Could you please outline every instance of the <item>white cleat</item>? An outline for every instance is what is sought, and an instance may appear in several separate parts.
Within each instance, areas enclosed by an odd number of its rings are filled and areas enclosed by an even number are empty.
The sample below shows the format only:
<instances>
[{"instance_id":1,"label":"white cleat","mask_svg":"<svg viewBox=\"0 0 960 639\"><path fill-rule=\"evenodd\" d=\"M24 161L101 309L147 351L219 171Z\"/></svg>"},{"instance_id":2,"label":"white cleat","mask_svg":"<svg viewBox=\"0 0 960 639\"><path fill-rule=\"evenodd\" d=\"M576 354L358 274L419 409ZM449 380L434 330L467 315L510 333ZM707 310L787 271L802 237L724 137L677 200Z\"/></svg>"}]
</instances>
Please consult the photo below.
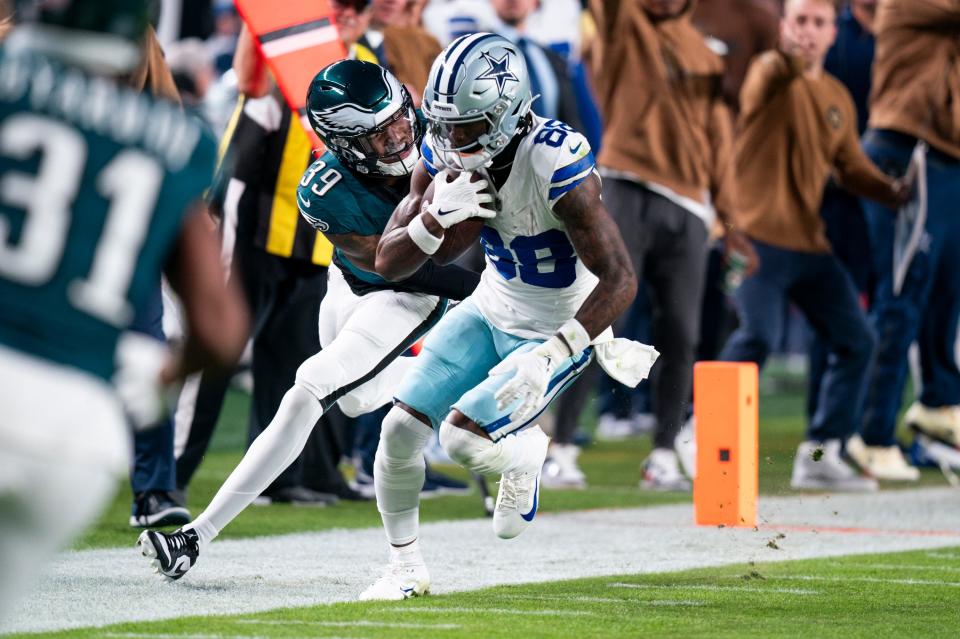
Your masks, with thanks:
<instances>
[{"instance_id":1,"label":"white cleat","mask_svg":"<svg viewBox=\"0 0 960 639\"><path fill-rule=\"evenodd\" d=\"M562 444L552 443L548 450L548 456L543 466L541 482L544 487L554 489L586 489L586 477L577 464L577 459L582 449L574 444Z\"/></svg>"},{"instance_id":2,"label":"white cleat","mask_svg":"<svg viewBox=\"0 0 960 639\"><path fill-rule=\"evenodd\" d=\"M841 443L839 439L831 439L821 443L810 441L802 442L798 447L792 471L791 486L795 489L829 490L851 492L872 492L878 489L877 481L873 478L860 475L840 457Z\"/></svg>"},{"instance_id":3,"label":"white cleat","mask_svg":"<svg viewBox=\"0 0 960 639\"><path fill-rule=\"evenodd\" d=\"M381 577L359 595L359 601L400 601L412 597L423 596L429 594L430 584L430 578L424 563L406 563L394 558L387 567Z\"/></svg>"},{"instance_id":4,"label":"white cleat","mask_svg":"<svg viewBox=\"0 0 960 639\"><path fill-rule=\"evenodd\" d=\"M675 439L674 444L674 448L683 470L686 475L692 480L696 478L696 458L697 454L696 441L696 422L695 417L691 415L682 426Z\"/></svg>"},{"instance_id":5,"label":"white cleat","mask_svg":"<svg viewBox=\"0 0 960 639\"><path fill-rule=\"evenodd\" d=\"M960 448L960 406L948 406L932 408L923 405L915 401L906 412L903 418L907 425L920 432L954 447Z\"/></svg>"},{"instance_id":6,"label":"white cleat","mask_svg":"<svg viewBox=\"0 0 960 639\"><path fill-rule=\"evenodd\" d=\"M665 492L689 492L691 488L691 483L680 469L677 453L673 450L668 448L654 448L643 464L640 485L641 489Z\"/></svg>"},{"instance_id":7,"label":"white cleat","mask_svg":"<svg viewBox=\"0 0 960 639\"><path fill-rule=\"evenodd\" d=\"M902 452L898 446L867 446L859 435L854 435L848 440L846 449L849 456L857 465L871 476L879 480L896 481L917 481L920 476L919 469L908 464L904 458Z\"/></svg>"},{"instance_id":8,"label":"white cleat","mask_svg":"<svg viewBox=\"0 0 960 639\"><path fill-rule=\"evenodd\" d=\"M512 539L525 530L534 519L538 507L541 469L545 460L550 440L537 425L515 435L524 438L524 445L530 447L528 467L502 474L492 522L495 534L502 539Z\"/></svg>"}]
</instances>

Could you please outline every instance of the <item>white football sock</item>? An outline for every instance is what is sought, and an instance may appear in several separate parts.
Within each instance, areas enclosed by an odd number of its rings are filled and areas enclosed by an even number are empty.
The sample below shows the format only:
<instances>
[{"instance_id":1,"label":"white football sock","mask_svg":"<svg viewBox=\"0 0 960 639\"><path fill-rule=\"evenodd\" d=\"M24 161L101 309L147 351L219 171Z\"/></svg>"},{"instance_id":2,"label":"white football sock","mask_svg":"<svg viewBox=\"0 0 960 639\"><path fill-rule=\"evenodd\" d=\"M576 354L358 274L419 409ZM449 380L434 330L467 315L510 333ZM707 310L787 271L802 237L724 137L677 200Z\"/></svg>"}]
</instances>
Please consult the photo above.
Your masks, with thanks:
<instances>
[{"instance_id":1,"label":"white football sock","mask_svg":"<svg viewBox=\"0 0 960 639\"><path fill-rule=\"evenodd\" d=\"M231 521L271 484L300 454L312 429L324 412L320 403L310 392L295 384L284 396L275 416L268 426L254 441L238 465L224 483L205 510L190 524L183 529L195 529L202 544L208 544Z\"/></svg>"},{"instance_id":2,"label":"white football sock","mask_svg":"<svg viewBox=\"0 0 960 639\"><path fill-rule=\"evenodd\" d=\"M411 415L401 408L395 406L389 412L383 422L374 464L374 481L378 510L380 511L388 541L395 546L407 544L418 539L419 515L419 499L425 476L425 466L423 451L433 434L432 428Z\"/></svg>"},{"instance_id":3,"label":"white football sock","mask_svg":"<svg viewBox=\"0 0 960 639\"><path fill-rule=\"evenodd\" d=\"M481 474L504 474L516 471L525 471L531 466L542 462L542 449L528 445L528 437L546 437L537 425L518 433L505 436L495 442L444 421L439 429L440 443L451 459L468 469Z\"/></svg>"},{"instance_id":4,"label":"white football sock","mask_svg":"<svg viewBox=\"0 0 960 639\"><path fill-rule=\"evenodd\" d=\"M424 563L421 553L418 539L402 547L390 545L390 556L392 561L397 561L404 564L411 564Z\"/></svg>"}]
</instances>

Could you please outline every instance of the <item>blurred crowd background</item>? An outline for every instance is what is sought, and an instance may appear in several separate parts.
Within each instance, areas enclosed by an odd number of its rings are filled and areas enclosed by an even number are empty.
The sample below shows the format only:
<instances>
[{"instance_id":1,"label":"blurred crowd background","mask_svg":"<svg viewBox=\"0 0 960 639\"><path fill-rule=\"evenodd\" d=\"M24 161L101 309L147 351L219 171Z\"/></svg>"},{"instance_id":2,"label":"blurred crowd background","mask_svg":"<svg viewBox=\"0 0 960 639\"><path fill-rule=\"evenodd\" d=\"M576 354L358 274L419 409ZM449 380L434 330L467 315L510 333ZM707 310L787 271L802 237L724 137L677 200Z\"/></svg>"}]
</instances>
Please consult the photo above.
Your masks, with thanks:
<instances>
[{"instance_id":1,"label":"blurred crowd background","mask_svg":"<svg viewBox=\"0 0 960 639\"><path fill-rule=\"evenodd\" d=\"M543 483L554 488L583 488L589 480L576 464L580 449L593 437L611 441L650 433L655 449L640 471L642 488L685 491L693 474L692 362L708 358L768 362L807 384L810 428L796 456L794 487L874 490L878 479L915 480L923 455L904 458L895 436L909 345L918 341L913 390L920 395L910 422L942 442L960 444L960 377L956 363L957 310L956 272L938 242L956 232L950 223L928 237L925 266L903 285L914 293L891 297L878 246L893 245L893 219L912 186L901 180L917 140L929 142L928 166L937 166L939 184L957 184L960 158L956 105L960 20L953 0L787 0L795 15L785 22L781 0L331 0L332 13L349 56L386 65L407 85L417 102L432 58L457 36L478 31L495 31L519 44L527 60L538 115L562 120L585 133L608 180L624 188L611 209L645 201L652 215L692 215L706 223L656 247L643 238L678 232L637 217L638 239L628 241L645 284L617 333L655 345L663 354L653 381L631 391L592 371L564 396L548 419L553 438ZM291 346L289 335L314 331L330 246L300 221L292 195L309 158L303 133L276 92L255 87L249 36L231 0L161 0L155 32L185 108L196 110L222 143L223 155L244 160L222 163L211 196L222 216L225 260L248 272L244 285L253 313L251 442L270 420L299 363L319 347L315 337ZM187 522L184 494L205 450L222 404L227 382L199 377L186 385L170 432L176 432L173 460L165 443L138 448L141 481L130 521L135 527ZM324 505L340 499L370 499L372 463L382 411L351 421L332 411L305 451L305 461L284 473L264 500ZM740 195L765 192L755 164L770 150L780 155L761 168L761 177L786 193L783 207L758 223L756 202L730 205L725 182L740 180ZM928 48L895 46L874 41L878 4L906 13L896 32L929 35ZM883 91L912 96L925 116L911 119L886 100L882 121L871 122L871 82L880 77ZM797 114L822 98L831 100L824 129ZM467 486L431 472L424 492L463 492ZM811 80L778 104L776 83L803 75ZM949 191L930 188L930 220L945 214ZM750 239L742 251L724 245L735 226ZM260 196L231 202L229 186L238 182ZM625 143L651 148L651 157L626 160ZM278 241L273 224L287 215L290 241ZM922 87L909 84L920 68L938 70ZM176 311L165 313L167 338L178 335ZM818 449L829 463L812 470L803 465ZM843 448L870 477L863 478L840 457ZM356 467L349 485L341 473L343 457ZM795 213L798 218L773 228L768 219ZM874 56L882 57L890 74L878 76ZM692 245L707 247L702 256L683 258ZM808 17L829 8L830 25ZM837 82L816 75L823 62ZM694 137L669 138L673 125ZM779 48L782 61L757 56ZM859 196L880 200L872 212ZM639 115L656 102L654 120ZM482 255L465 259L479 269ZM430 458L445 461L438 446Z\"/></svg>"}]
</instances>

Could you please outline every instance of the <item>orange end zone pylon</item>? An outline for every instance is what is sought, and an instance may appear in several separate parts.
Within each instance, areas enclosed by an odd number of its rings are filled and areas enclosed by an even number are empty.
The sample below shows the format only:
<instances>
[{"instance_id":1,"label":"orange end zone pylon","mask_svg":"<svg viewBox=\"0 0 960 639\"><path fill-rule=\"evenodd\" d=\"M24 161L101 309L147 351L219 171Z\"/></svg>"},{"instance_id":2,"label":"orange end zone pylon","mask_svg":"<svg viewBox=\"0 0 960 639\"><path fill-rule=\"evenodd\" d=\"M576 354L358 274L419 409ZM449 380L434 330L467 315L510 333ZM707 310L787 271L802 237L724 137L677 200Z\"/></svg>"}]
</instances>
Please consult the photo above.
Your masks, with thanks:
<instances>
[{"instance_id":1,"label":"orange end zone pylon","mask_svg":"<svg viewBox=\"0 0 960 639\"><path fill-rule=\"evenodd\" d=\"M752 363L720 362L698 362L694 368L694 412L696 423L697 466L693 492L695 519L697 525L756 526L758 483L758 368Z\"/></svg>"},{"instance_id":2,"label":"orange end zone pylon","mask_svg":"<svg viewBox=\"0 0 960 639\"><path fill-rule=\"evenodd\" d=\"M318 71L328 64L345 57L346 52L339 35L328 0L234 0L238 11L256 40L258 47L290 107L299 115L305 130L316 148L324 148L305 119L305 103L310 82Z\"/></svg>"}]
</instances>

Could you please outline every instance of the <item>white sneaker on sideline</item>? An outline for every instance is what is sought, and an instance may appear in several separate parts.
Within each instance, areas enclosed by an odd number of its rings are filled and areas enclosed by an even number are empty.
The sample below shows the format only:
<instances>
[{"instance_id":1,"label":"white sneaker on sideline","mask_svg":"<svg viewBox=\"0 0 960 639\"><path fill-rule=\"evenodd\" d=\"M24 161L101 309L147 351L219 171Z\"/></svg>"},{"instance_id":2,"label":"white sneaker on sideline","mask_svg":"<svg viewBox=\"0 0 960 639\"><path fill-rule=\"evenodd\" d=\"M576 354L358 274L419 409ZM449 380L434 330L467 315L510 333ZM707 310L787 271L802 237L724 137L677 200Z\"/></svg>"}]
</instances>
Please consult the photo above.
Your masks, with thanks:
<instances>
[{"instance_id":1,"label":"white sneaker on sideline","mask_svg":"<svg viewBox=\"0 0 960 639\"><path fill-rule=\"evenodd\" d=\"M516 537L528 527L536 515L538 504L541 472L550 440L538 426L534 426L514 436L524 438L524 446L531 446L531 463L529 467L501 475L501 478L492 523L495 534L502 539L510 539Z\"/></svg>"},{"instance_id":2,"label":"white sneaker on sideline","mask_svg":"<svg viewBox=\"0 0 960 639\"><path fill-rule=\"evenodd\" d=\"M595 437L601 441L619 441L651 432L656 428L656 418L648 413L635 413L627 418L618 417L612 413L603 413L599 416Z\"/></svg>"},{"instance_id":3,"label":"white sneaker on sideline","mask_svg":"<svg viewBox=\"0 0 960 639\"><path fill-rule=\"evenodd\" d=\"M821 443L813 441L802 442L798 447L793 467L791 483L792 488L854 492L872 492L878 489L878 482L870 477L861 476L840 457L841 443L839 439L832 439Z\"/></svg>"},{"instance_id":4,"label":"white sneaker on sideline","mask_svg":"<svg viewBox=\"0 0 960 639\"><path fill-rule=\"evenodd\" d=\"M859 435L855 434L848 440L846 448L848 456L863 470L876 479L894 481L917 481L920 476L919 469L907 463L899 446L867 446Z\"/></svg>"},{"instance_id":5,"label":"white sneaker on sideline","mask_svg":"<svg viewBox=\"0 0 960 639\"><path fill-rule=\"evenodd\" d=\"M674 447L684 472L692 481L696 476L696 464L697 450L695 434L696 422L695 418L692 414L682 426L677 435L674 442Z\"/></svg>"},{"instance_id":6,"label":"white sneaker on sideline","mask_svg":"<svg viewBox=\"0 0 960 639\"><path fill-rule=\"evenodd\" d=\"M647 490L681 492L689 492L691 488L691 483L680 470L677 455L674 450L665 448L654 448L642 466L642 478L640 482L640 487Z\"/></svg>"},{"instance_id":7,"label":"white sneaker on sideline","mask_svg":"<svg viewBox=\"0 0 960 639\"><path fill-rule=\"evenodd\" d=\"M553 489L581 489L586 488L586 479L584 474L577 464L577 459L582 449L574 444L563 444L551 443L548 449L547 459L544 463L541 480L542 486Z\"/></svg>"},{"instance_id":8,"label":"white sneaker on sideline","mask_svg":"<svg viewBox=\"0 0 960 639\"><path fill-rule=\"evenodd\" d=\"M914 402L904 415L904 420L908 426L944 443L960 448L960 406L948 406L933 408L922 405L918 402Z\"/></svg>"},{"instance_id":9,"label":"white sneaker on sideline","mask_svg":"<svg viewBox=\"0 0 960 639\"><path fill-rule=\"evenodd\" d=\"M403 561L398 554L394 554L383 574L370 586L359 595L359 600L364 601L382 600L387 601L400 601L411 597L422 596L429 594L430 578L424 562L420 559L411 561Z\"/></svg>"}]
</instances>

